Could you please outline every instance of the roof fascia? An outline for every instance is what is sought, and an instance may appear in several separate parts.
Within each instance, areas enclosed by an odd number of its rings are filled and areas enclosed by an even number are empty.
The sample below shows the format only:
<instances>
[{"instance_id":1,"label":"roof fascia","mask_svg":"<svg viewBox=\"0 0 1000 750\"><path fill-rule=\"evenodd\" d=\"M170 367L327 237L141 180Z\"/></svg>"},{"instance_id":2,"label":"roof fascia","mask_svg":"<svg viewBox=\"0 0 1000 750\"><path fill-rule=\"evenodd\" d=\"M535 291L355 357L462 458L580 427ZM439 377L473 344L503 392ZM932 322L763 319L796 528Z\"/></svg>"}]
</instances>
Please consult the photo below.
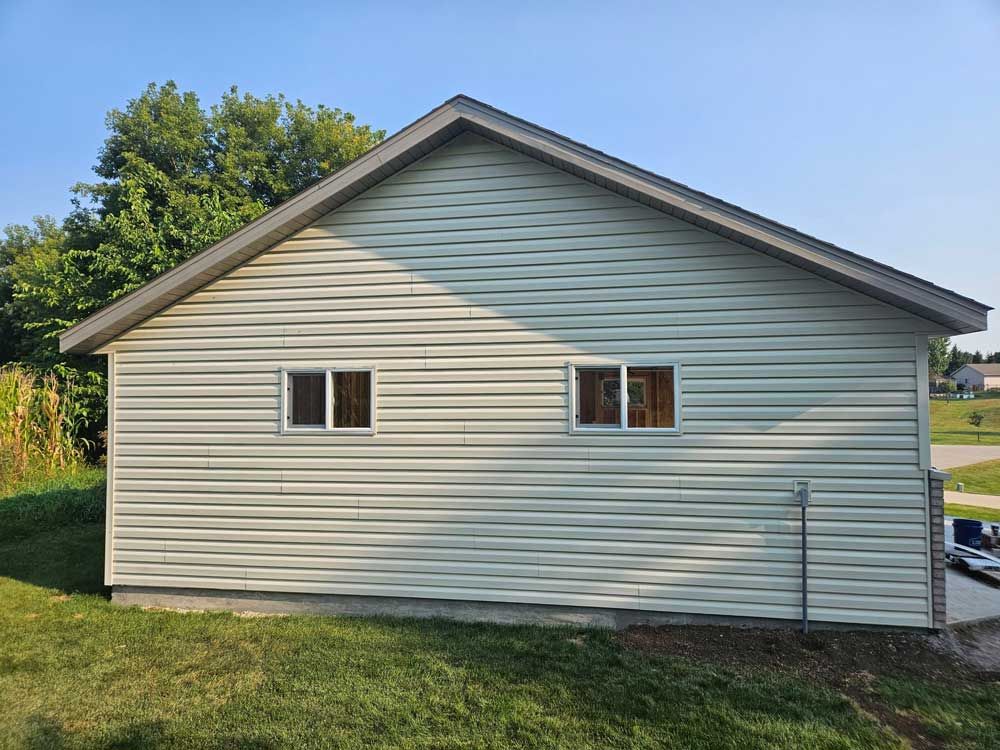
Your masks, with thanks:
<instances>
[{"instance_id":1,"label":"roof fascia","mask_svg":"<svg viewBox=\"0 0 1000 750\"><path fill-rule=\"evenodd\" d=\"M546 155L559 166L578 174L587 174L631 197L645 196L670 208L669 212L728 238L804 267L953 329L958 333L985 330L990 307L911 275L807 235L575 142L560 135L467 98L456 101L456 107L477 132L508 146L518 144Z\"/></svg>"}]
</instances>

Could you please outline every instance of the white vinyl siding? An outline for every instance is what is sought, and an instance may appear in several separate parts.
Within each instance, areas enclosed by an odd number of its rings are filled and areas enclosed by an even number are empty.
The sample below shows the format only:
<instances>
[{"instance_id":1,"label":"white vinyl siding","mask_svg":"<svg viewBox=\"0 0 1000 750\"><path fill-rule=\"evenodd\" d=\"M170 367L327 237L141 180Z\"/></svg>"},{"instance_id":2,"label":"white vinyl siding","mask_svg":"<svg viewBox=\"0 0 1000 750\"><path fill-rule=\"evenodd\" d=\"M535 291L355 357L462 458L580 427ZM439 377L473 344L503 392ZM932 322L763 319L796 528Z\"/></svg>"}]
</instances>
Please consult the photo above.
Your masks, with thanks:
<instances>
[{"instance_id":1,"label":"white vinyl siding","mask_svg":"<svg viewBox=\"0 0 1000 750\"><path fill-rule=\"evenodd\" d=\"M905 313L467 133L116 340L113 576L114 584L401 596L612 607L657 611L797 619L799 612L799 527L793 480L810 479L810 614L817 620L924 627L929 622L925 481L919 458L916 340L936 328ZM679 363L680 434L571 434L569 366ZM377 435L282 434L281 372L328 366L377 366Z\"/></svg>"}]
</instances>

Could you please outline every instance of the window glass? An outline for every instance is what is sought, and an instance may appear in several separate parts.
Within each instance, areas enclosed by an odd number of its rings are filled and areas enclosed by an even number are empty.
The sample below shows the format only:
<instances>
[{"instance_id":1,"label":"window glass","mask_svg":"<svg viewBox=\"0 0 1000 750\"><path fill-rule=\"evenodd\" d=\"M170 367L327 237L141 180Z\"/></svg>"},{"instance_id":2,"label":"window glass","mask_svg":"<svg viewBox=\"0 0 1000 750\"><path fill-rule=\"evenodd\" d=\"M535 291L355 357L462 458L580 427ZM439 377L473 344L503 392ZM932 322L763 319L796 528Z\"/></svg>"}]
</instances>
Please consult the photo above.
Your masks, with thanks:
<instances>
[{"instance_id":1,"label":"window glass","mask_svg":"<svg viewBox=\"0 0 1000 750\"><path fill-rule=\"evenodd\" d=\"M326 377L325 373L290 373L287 380L289 408L286 420L292 427L325 427L326 418L325 411L325 405Z\"/></svg>"},{"instance_id":2,"label":"window glass","mask_svg":"<svg viewBox=\"0 0 1000 750\"><path fill-rule=\"evenodd\" d=\"M371 373L367 371L334 371L332 375L333 385L332 428L371 428Z\"/></svg>"},{"instance_id":3,"label":"window glass","mask_svg":"<svg viewBox=\"0 0 1000 750\"><path fill-rule=\"evenodd\" d=\"M674 377L674 367L628 367L627 371L628 391L628 428L675 428Z\"/></svg>"},{"instance_id":4,"label":"window glass","mask_svg":"<svg viewBox=\"0 0 1000 750\"><path fill-rule=\"evenodd\" d=\"M614 368L580 368L576 369L577 389L577 425L582 427L591 426L621 426L620 393L620 368Z\"/></svg>"}]
</instances>

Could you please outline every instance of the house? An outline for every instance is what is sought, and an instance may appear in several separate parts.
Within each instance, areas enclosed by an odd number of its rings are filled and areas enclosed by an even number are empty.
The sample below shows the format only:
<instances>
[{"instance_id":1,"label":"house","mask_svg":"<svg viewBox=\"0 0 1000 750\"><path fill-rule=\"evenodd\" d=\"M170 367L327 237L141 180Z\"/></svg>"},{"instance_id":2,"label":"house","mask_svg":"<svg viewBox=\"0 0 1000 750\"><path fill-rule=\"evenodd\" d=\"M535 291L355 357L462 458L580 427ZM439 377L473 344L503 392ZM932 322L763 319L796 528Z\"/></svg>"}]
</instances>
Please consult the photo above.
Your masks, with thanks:
<instances>
[{"instance_id":1,"label":"house","mask_svg":"<svg viewBox=\"0 0 1000 750\"><path fill-rule=\"evenodd\" d=\"M958 387L969 390L983 390L1000 389L1000 364L965 364L950 376Z\"/></svg>"},{"instance_id":2,"label":"house","mask_svg":"<svg viewBox=\"0 0 1000 750\"><path fill-rule=\"evenodd\" d=\"M233 608L431 614L468 618L604 623L746 619L797 623L803 613L799 484L808 483L808 615L817 622L927 628L940 624L944 606L940 475L931 471L928 430L927 338L984 330L990 307L643 170L463 95L448 101L352 163L179 266L61 334L62 350L108 357L110 426L106 578L116 602Z\"/></svg>"},{"instance_id":3,"label":"house","mask_svg":"<svg viewBox=\"0 0 1000 750\"><path fill-rule=\"evenodd\" d=\"M931 392L939 392L952 383L952 379L945 375L935 371L929 371L929 383Z\"/></svg>"}]
</instances>

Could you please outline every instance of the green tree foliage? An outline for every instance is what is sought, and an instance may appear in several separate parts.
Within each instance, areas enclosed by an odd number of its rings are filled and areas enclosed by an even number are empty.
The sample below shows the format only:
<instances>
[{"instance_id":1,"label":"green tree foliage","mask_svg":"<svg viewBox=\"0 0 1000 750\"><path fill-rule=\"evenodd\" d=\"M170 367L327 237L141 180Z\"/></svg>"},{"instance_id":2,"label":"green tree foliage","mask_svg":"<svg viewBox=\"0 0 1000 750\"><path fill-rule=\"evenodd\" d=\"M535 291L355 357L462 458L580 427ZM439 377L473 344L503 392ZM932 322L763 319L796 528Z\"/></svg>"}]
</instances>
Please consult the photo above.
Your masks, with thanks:
<instances>
[{"instance_id":1,"label":"green tree foliage","mask_svg":"<svg viewBox=\"0 0 1000 750\"><path fill-rule=\"evenodd\" d=\"M947 372L949 361L949 346L950 342L948 338L930 338L928 344L928 362L930 372L939 374L943 374Z\"/></svg>"},{"instance_id":2,"label":"green tree foliage","mask_svg":"<svg viewBox=\"0 0 1000 750\"><path fill-rule=\"evenodd\" d=\"M72 219L83 241L75 244L90 249L80 259L97 282L92 296L108 301L133 290L231 232L368 150L384 137L384 133L356 123L353 116L338 109L308 107L301 102L290 103L282 95L257 98L233 88L207 113L193 92L180 93L173 82L158 87L152 84L123 110L112 110L106 121L110 132L94 170L103 181L74 188L81 199Z\"/></svg>"},{"instance_id":3,"label":"green tree foliage","mask_svg":"<svg viewBox=\"0 0 1000 750\"><path fill-rule=\"evenodd\" d=\"M962 350L955 344L947 355L947 366L941 373L952 374L965 364L1000 363L1000 351L989 353L980 351L970 352ZM947 342L947 339L931 339L929 349L930 369L934 371L934 347L938 345L934 342L943 341Z\"/></svg>"},{"instance_id":4,"label":"green tree foliage","mask_svg":"<svg viewBox=\"0 0 1000 750\"><path fill-rule=\"evenodd\" d=\"M231 88L216 105L205 111L194 92L181 92L173 81L162 85L151 84L136 98L107 114L108 133L94 169L99 181L74 185L73 210L61 224L50 217L36 218L32 226L9 225L0 244L0 306L2 310L0 362L24 361L38 368L62 367L65 372L96 371L93 358L76 358L58 354L58 333L115 299L134 290L370 149L384 138L384 131L357 124L352 114L320 105L314 108L280 95L259 98ZM92 382L88 374L77 382Z\"/></svg>"},{"instance_id":5,"label":"green tree foliage","mask_svg":"<svg viewBox=\"0 0 1000 750\"><path fill-rule=\"evenodd\" d=\"M947 370L948 374L952 374L966 364L970 363L972 359L972 354L961 350L955 345L953 345L949 357L949 362Z\"/></svg>"},{"instance_id":6,"label":"green tree foliage","mask_svg":"<svg viewBox=\"0 0 1000 750\"><path fill-rule=\"evenodd\" d=\"M55 218L39 216L34 219L32 225L8 225L0 239L0 306L2 310L0 317L0 363L30 359L34 352L30 342L39 336L36 322L50 314L48 310L35 309L35 304L14 304L14 290L17 285L32 288L40 299L44 298L44 288L49 271L57 261L63 247L64 233Z\"/></svg>"}]
</instances>

